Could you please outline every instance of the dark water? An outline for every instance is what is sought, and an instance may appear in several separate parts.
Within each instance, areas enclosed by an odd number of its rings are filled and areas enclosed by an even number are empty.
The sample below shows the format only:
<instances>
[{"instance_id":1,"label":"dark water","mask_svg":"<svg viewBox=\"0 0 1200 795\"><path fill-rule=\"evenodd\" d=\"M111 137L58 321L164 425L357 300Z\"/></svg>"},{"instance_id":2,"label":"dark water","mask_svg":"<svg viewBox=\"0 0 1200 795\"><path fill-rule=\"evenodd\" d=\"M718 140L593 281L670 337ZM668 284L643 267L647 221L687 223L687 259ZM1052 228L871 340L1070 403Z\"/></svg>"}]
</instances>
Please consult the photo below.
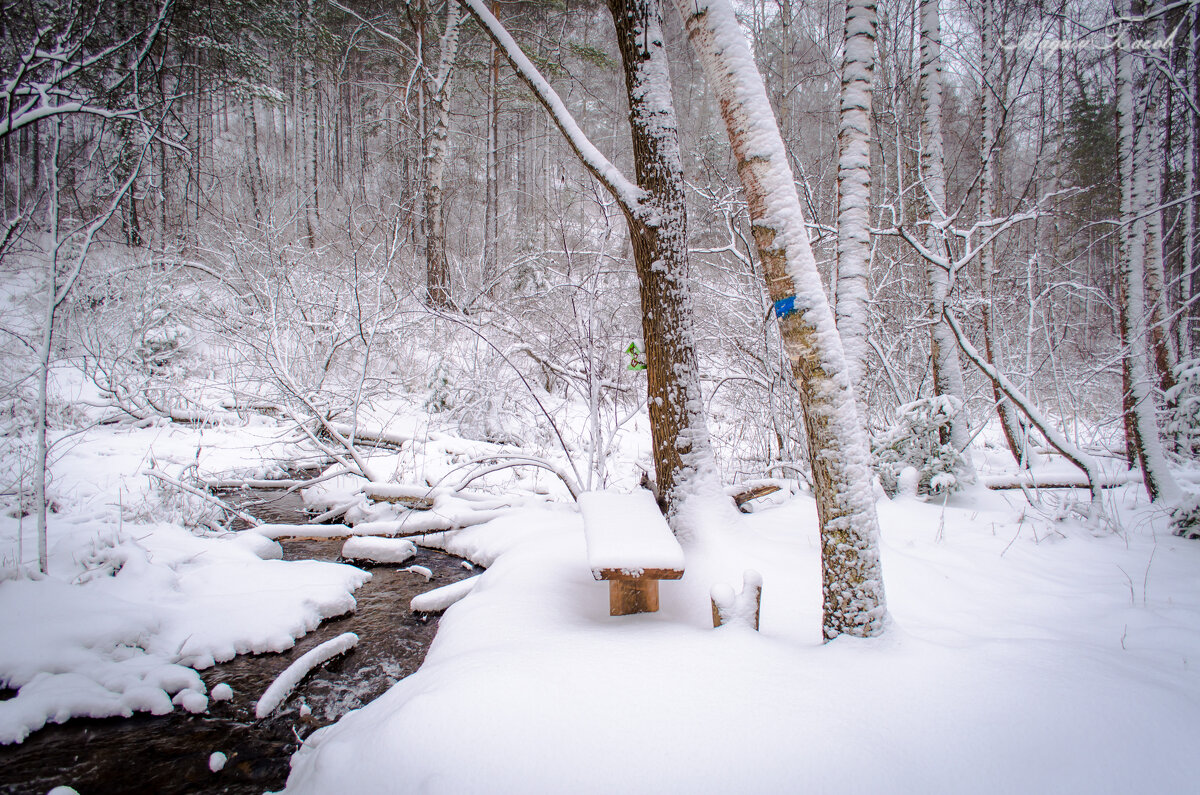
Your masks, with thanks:
<instances>
[{"instance_id":1,"label":"dark water","mask_svg":"<svg viewBox=\"0 0 1200 795\"><path fill-rule=\"evenodd\" d=\"M293 649L280 654L246 655L200 672L209 690L223 681L235 691L233 701L210 702L208 715L190 715L179 710L164 716L137 715L126 719L78 719L44 728L19 745L0 746L0 793L44 793L58 784L72 785L82 795L97 793L256 793L283 788L289 768L289 759L303 737L378 696L418 668L434 635L437 620L422 621L408 611L412 596L471 575L456 557L421 549L415 558L403 564L374 567L372 579L354 594L359 605L355 614L327 621L299 641ZM315 670L273 715L257 722L253 707L270 682L300 654L344 632L355 632L361 638L355 650ZM282 541L286 559L336 560L342 541ZM299 521L294 498L285 498L272 507L246 506L266 521ZM224 769L214 774L207 765L213 751L221 751L229 758ZM398 569L416 563L434 571L433 581Z\"/></svg>"}]
</instances>

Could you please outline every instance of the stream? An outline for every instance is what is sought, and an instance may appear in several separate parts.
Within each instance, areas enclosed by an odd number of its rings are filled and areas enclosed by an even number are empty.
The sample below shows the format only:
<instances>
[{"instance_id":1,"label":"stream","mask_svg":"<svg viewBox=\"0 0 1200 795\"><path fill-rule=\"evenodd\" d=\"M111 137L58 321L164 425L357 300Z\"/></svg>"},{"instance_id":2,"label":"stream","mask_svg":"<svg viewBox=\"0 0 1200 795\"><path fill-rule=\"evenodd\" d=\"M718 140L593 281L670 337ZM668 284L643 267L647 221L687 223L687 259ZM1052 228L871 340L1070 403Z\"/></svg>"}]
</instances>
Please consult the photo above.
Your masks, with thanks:
<instances>
[{"instance_id":1,"label":"stream","mask_svg":"<svg viewBox=\"0 0 1200 795\"><path fill-rule=\"evenodd\" d=\"M139 713L130 718L78 719L40 729L19 745L0 746L0 793L43 794L58 784L73 786L81 795L104 793L256 793L283 788L289 771L289 760L304 737L374 699L419 667L436 632L437 618L421 619L408 611L411 597L477 573L467 569L459 558L418 547L417 556L401 565L423 565L435 573L430 583L394 564L371 567L373 577L355 592L357 612L325 621L286 652L241 656L199 672L210 692L216 684L225 682L235 691L232 701L210 702L208 714L192 715L179 708L163 717ZM356 649L314 670L270 718L255 720L254 707L260 695L280 672L304 652L344 632L355 632L360 639ZM270 495L250 494L239 499L250 512L270 522L303 522L297 499L274 500ZM338 560L342 540L297 540L281 542L285 559ZM229 758L221 772L209 771L209 756L219 750ZM251 497L266 498L259 505L246 503Z\"/></svg>"}]
</instances>

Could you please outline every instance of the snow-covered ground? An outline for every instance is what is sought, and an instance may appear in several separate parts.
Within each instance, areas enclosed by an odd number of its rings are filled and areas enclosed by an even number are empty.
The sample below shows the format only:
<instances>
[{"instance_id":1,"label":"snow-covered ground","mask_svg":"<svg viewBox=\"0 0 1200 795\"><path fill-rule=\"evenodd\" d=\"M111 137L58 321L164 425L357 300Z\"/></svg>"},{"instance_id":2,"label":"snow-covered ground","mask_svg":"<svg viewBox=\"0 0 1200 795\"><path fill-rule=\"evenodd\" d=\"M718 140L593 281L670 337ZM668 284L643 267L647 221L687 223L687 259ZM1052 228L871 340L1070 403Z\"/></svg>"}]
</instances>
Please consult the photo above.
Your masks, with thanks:
<instances>
[{"instance_id":1,"label":"snow-covered ground","mask_svg":"<svg viewBox=\"0 0 1200 795\"><path fill-rule=\"evenodd\" d=\"M1191 792L1200 773L1191 745L1200 709L1200 545L1168 534L1165 513L1148 505L1139 483L1106 491L1112 525L1088 529L1055 490L1033 504L1021 491L967 490L941 502L881 498L882 554L891 620L884 636L822 644L819 547L812 496L775 494L748 516L718 506L688 518L684 579L661 582L659 613L610 617L607 584L592 579L579 512L554 477L521 473L511 492L468 499L430 490L437 505L492 520L422 539L488 567L449 607L423 667L372 704L311 735L294 760L288 793L689 791L984 792ZM13 576L20 545L25 565L35 561L32 518L0 517L0 681L17 695L0 702L0 741L13 742L46 723L76 716L206 709L209 695L195 670L240 653L288 648L323 619L354 608L353 590L369 575L351 566L276 560L278 549L267 539L184 529L204 507L172 496L142 474L152 464L175 477L192 465L204 476L262 477L281 474L276 462L304 457L285 423L230 419L205 429L175 424L95 427L62 445L53 467L50 577ZM372 453L371 463L403 482L440 482L485 445L422 431L432 442L415 451ZM740 588L748 568L763 575L761 632L739 625L712 629L710 591L718 583ZM320 507L356 499L354 479L333 477L305 496ZM357 501L346 517L350 524L395 523L403 508ZM976 450L983 476L1011 470L1003 455ZM1071 471L1054 457L1039 459L1041 476Z\"/></svg>"},{"instance_id":2,"label":"snow-covered ground","mask_svg":"<svg viewBox=\"0 0 1200 795\"><path fill-rule=\"evenodd\" d=\"M538 508L459 532L446 546L491 564L470 595L448 609L424 666L377 701L310 737L294 759L287 792L737 792L1193 792L1200 771L1192 743L1200 706L1200 546L1163 533L1163 520L1130 485L1112 495L1123 526L1098 533L1041 515L1017 492L973 491L953 497L945 507L908 498L880 502L884 569L892 619L879 639L821 642L819 550L813 500L803 495L749 516L727 515L686 544L687 573L682 581L662 583L660 613L610 618L606 585L591 578L579 515L567 505ZM739 588L747 568L763 573L762 630L711 626L709 588L720 581Z\"/></svg>"}]
</instances>

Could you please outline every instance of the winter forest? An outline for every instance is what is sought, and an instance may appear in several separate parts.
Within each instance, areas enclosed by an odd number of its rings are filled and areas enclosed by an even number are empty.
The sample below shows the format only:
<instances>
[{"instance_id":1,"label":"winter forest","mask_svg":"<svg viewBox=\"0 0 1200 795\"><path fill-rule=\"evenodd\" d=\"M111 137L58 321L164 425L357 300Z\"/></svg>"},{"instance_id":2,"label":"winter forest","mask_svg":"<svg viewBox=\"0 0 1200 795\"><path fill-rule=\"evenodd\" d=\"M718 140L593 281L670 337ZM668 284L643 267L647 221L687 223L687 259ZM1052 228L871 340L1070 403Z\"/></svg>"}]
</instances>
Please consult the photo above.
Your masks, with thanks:
<instances>
[{"instance_id":1,"label":"winter forest","mask_svg":"<svg viewBox=\"0 0 1200 795\"><path fill-rule=\"evenodd\" d=\"M1192 742L1200 714L1200 4L1195 0L606 0L0 0L0 791L16 793L725 792L1189 792L1200 772Z\"/></svg>"}]
</instances>

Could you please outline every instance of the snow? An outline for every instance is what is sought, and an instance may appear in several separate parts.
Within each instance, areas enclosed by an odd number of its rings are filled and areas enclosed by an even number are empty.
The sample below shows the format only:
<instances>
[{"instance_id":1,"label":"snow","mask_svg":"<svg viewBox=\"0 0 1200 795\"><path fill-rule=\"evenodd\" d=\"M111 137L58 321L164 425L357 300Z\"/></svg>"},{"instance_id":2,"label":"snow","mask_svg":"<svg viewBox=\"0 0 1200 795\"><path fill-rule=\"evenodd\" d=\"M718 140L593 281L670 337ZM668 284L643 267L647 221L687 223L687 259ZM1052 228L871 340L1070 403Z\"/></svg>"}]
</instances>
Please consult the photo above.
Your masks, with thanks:
<instances>
[{"instance_id":1,"label":"snow","mask_svg":"<svg viewBox=\"0 0 1200 795\"><path fill-rule=\"evenodd\" d=\"M411 565L400 570L400 571L417 575L423 577L426 582L430 582L434 575L432 571L428 567L417 565Z\"/></svg>"},{"instance_id":2,"label":"snow","mask_svg":"<svg viewBox=\"0 0 1200 795\"><path fill-rule=\"evenodd\" d=\"M233 690L227 683L220 683L213 687L210 693L210 697L214 702L227 701L233 699Z\"/></svg>"},{"instance_id":3,"label":"snow","mask_svg":"<svg viewBox=\"0 0 1200 795\"><path fill-rule=\"evenodd\" d=\"M421 594L413 598L410 603L410 609L415 612L431 613L442 612L458 602L472 592L478 584L480 578L477 576L464 579Z\"/></svg>"},{"instance_id":4,"label":"snow","mask_svg":"<svg viewBox=\"0 0 1200 795\"><path fill-rule=\"evenodd\" d=\"M255 707L255 716L260 720L268 716L277 709L296 687L312 670L333 658L348 652L357 645L359 638L355 633L347 632L320 644L302 655L290 664L271 684L260 698Z\"/></svg>"},{"instance_id":5,"label":"snow","mask_svg":"<svg viewBox=\"0 0 1200 795\"><path fill-rule=\"evenodd\" d=\"M579 495L579 505L583 518L588 550L588 563L596 579L601 579L604 570L617 570L632 574L647 569L683 570L684 563L683 552L667 524L652 494L648 490L641 489L629 494L614 492L590 492Z\"/></svg>"},{"instance_id":6,"label":"snow","mask_svg":"<svg viewBox=\"0 0 1200 795\"><path fill-rule=\"evenodd\" d=\"M269 539L290 538L334 538L345 537L361 531L353 530L343 524L322 524L318 525L302 524L287 524L269 523L256 526L252 532Z\"/></svg>"},{"instance_id":7,"label":"snow","mask_svg":"<svg viewBox=\"0 0 1200 795\"><path fill-rule=\"evenodd\" d=\"M952 496L945 506L904 498L880 503L883 565L893 618L880 638L821 641L819 540L813 499L804 495L748 516L727 515L724 530L686 543L687 575L662 595L660 612L612 621L587 567L581 518L557 507L522 510L524 531L476 580L480 585L445 614L423 667L372 704L311 735L294 758L287 793L358 792L636 791L1023 792L1191 792L1200 764L1191 750L1191 730L1200 720L1200 580L1200 546L1162 533L1164 520L1128 485L1113 499L1125 530L1102 534L1041 516L1020 494L973 490ZM711 629L710 588L740 581L746 568L762 573L761 632L739 626Z\"/></svg>"},{"instance_id":8,"label":"snow","mask_svg":"<svg viewBox=\"0 0 1200 795\"><path fill-rule=\"evenodd\" d=\"M227 756L221 752L213 752L209 758L208 765L210 770L214 773L219 772L224 768L227 761Z\"/></svg>"},{"instance_id":9,"label":"snow","mask_svg":"<svg viewBox=\"0 0 1200 795\"><path fill-rule=\"evenodd\" d=\"M264 470L257 457L289 454L275 426L249 425L242 427L194 429L175 426L95 430L77 440L54 463L53 494L62 509L49 515L49 577L35 580L17 576L7 566L0 581L0 684L18 692L0 704L0 743L19 742L44 725L79 717L127 716L137 712L204 711L209 703L205 685L196 671L241 654L286 650L323 620L355 609L353 591L371 576L344 564L278 560L277 545L256 532L230 533L193 532L181 526L141 472L149 455L165 468L197 462L197 445L202 440L201 468L207 471ZM0 516L0 560L15 562L22 530L26 565L32 562L31 528L6 513Z\"/></svg>"},{"instance_id":10,"label":"snow","mask_svg":"<svg viewBox=\"0 0 1200 795\"><path fill-rule=\"evenodd\" d=\"M341 556L345 560L364 561L379 563L401 563L416 555L416 547L412 542L404 539L376 538L356 537L348 538L342 547Z\"/></svg>"}]
</instances>

